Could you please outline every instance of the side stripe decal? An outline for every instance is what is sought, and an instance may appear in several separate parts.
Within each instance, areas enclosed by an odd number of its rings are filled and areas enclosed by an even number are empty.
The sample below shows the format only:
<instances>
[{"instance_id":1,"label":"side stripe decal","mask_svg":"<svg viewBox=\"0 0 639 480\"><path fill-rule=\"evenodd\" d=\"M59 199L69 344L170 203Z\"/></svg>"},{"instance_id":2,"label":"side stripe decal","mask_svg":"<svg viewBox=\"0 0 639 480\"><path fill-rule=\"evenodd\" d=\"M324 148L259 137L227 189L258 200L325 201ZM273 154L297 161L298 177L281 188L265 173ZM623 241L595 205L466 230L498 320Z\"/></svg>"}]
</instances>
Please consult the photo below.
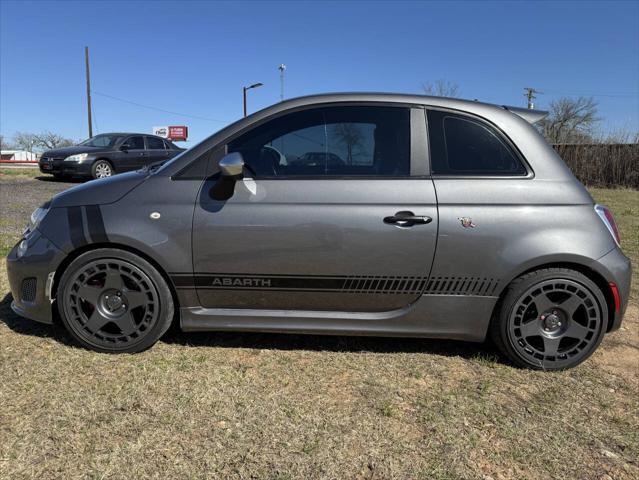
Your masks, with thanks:
<instances>
[{"instance_id":1,"label":"side stripe decal","mask_svg":"<svg viewBox=\"0 0 639 480\"><path fill-rule=\"evenodd\" d=\"M90 206L67 207L67 217L69 226L71 243L75 249L90 243L107 242L108 238L105 228L102 213L99 205L88 205ZM85 235L83 211L87 219L87 231L90 238Z\"/></svg>"},{"instance_id":2,"label":"side stripe decal","mask_svg":"<svg viewBox=\"0 0 639 480\"><path fill-rule=\"evenodd\" d=\"M253 275L210 273L200 273L190 274L172 273L170 277L177 289L186 289L252 291L360 293L367 294L402 294L494 296L500 279L473 277L432 277L430 280L424 277L410 276L328 276L274 275Z\"/></svg>"},{"instance_id":3,"label":"side stripe decal","mask_svg":"<svg viewBox=\"0 0 639 480\"><path fill-rule=\"evenodd\" d=\"M107 242L108 240L100 207L99 205L90 205L85 207L85 210L88 223L88 230L92 241L96 243Z\"/></svg>"},{"instance_id":4,"label":"side stripe decal","mask_svg":"<svg viewBox=\"0 0 639 480\"><path fill-rule=\"evenodd\" d=\"M84 233L83 225L83 221L81 207L68 207L67 210L67 215L70 232L71 242L74 248L81 247L87 243Z\"/></svg>"}]
</instances>

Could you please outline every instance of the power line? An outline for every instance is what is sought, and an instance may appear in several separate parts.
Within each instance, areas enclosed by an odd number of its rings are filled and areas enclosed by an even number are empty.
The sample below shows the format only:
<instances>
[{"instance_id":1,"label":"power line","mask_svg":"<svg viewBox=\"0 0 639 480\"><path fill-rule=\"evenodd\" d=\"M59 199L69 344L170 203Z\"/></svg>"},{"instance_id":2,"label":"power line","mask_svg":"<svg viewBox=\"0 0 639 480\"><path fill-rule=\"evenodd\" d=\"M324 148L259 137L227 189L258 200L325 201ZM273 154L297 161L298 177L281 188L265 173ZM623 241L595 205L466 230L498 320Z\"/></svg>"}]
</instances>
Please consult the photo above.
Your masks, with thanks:
<instances>
[{"instance_id":1,"label":"power line","mask_svg":"<svg viewBox=\"0 0 639 480\"><path fill-rule=\"evenodd\" d=\"M171 114L174 115L203 120L227 124L230 121L216 119L200 116L187 114L173 111L167 110L160 108L142 104L128 100L92 90L93 94L101 96L115 100L133 105L140 107Z\"/></svg>"},{"instance_id":2,"label":"power line","mask_svg":"<svg viewBox=\"0 0 639 480\"><path fill-rule=\"evenodd\" d=\"M564 91L560 90L544 89L548 93L560 94L571 95L584 95L598 97L613 97L630 98L634 98L639 97L639 92L633 93L622 92L606 93L599 93L572 91Z\"/></svg>"},{"instance_id":3,"label":"power line","mask_svg":"<svg viewBox=\"0 0 639 480\"><path fill-rule=\"evenodd\" d=\"M93 123L95 126L96 133L99 133L99 128L97 118L95 114L95 111L94 104L92 104L91 107Z\"/></svg>"}]
</instances>

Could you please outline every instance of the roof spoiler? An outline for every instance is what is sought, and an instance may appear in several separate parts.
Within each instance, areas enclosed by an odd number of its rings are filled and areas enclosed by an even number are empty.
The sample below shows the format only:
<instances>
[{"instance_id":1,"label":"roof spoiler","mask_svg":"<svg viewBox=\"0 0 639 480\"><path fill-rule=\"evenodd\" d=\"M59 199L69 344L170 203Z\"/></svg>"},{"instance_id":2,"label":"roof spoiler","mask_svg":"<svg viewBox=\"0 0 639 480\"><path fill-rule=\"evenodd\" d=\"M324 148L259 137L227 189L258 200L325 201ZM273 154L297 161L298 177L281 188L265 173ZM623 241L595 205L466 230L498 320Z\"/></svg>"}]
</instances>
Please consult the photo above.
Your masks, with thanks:
<instances>
[{"instance_id":1,"label":"roof spoiler","mask_svg":"<svg viewBox=\"0 0 639 480\"><path fill-rule=\"evenodd\" d=\"M518 107L508 106L504 105L503 108L521 117L530 123L534 124L542 120L547 116L549 112L547 111L529 109Z\"/></svg>"}]
</instances>

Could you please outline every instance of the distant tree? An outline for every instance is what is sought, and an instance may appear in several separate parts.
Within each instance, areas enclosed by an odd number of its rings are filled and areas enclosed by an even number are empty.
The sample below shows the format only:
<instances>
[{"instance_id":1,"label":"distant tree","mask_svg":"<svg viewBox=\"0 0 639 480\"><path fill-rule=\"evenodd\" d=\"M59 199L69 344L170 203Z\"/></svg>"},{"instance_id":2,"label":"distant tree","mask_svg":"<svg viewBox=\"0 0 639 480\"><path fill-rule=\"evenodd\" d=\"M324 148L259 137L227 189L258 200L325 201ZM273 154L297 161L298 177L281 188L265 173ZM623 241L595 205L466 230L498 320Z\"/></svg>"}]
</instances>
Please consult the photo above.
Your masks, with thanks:
<instances>
[{"instance_id":1,"label":"distant tree","mask_svg":"<svg viewBox=\"0 0 639 480\"><path fill-rule=\"evenodd\" d=\"M48 131L46 131L36 135L35 136L37 140L37 145L45 149L52 149L64 147L71 146L76 143L71 139L66 138L61 135Z\"/></svg>"},{"instance_id":2,"label":"distant tree","mask_svg":"<svg viewBox=\"0 0 639 480\"><path fill-rule=\"evenodd\" d=\"M543 134L549 142L553 144L566 143L588 143L593 141L593 129L596 123L600 120L597 116L598 108L597 102L591 97L581 97L575 98L563 97L551 102L548 116L540 123L540 127Z\"/></svg>"},{"instance_id":3,"label":"distant tree","mask_svg":"<svg viewBox=\"0 0 639 480\"><path fill-rule=\"evenodd\" d=\"M6 140L4 136L5 135L0 135L0 150L11 150L13 149L13 145Z\"/></svg>"},{"instance_id":4,"label":"distant tree","mask_svg":"<svg viewBox=\"0 0 639 480\"><path fill-rule=\"evenodd\" d=\"M363 145L363 137L362 133L355 123L339 123L334 126L333 133L338 140L338 141L346 146L347 150L347 163L351 166L353 161L354 149Z\"/></svg>"},{"instance_id":5,"label":"distant tree","mask_svg":"<svg viewBox=\"0 0 639 480\"><path fill-rule=\"evenodd\" d=\"M16 148L16 149L25 150L29 152L33 152L34 148L38 145L38 139L36 135L31 133L25 132L16 132L13 137L13 142Z\"/></svg>"},{"instance_id":6,"label":"distant tree","mask_svg":"<svg viewBox=\"0 0 639 480\"><path fill-rule=\"evenodd\" d=\"M455 98L459 97L459 86L455 83L447 80L439 79L434 82L429 82L422 84L422 88L425 94L435 96Z\"/></svg>"}]
</instances>

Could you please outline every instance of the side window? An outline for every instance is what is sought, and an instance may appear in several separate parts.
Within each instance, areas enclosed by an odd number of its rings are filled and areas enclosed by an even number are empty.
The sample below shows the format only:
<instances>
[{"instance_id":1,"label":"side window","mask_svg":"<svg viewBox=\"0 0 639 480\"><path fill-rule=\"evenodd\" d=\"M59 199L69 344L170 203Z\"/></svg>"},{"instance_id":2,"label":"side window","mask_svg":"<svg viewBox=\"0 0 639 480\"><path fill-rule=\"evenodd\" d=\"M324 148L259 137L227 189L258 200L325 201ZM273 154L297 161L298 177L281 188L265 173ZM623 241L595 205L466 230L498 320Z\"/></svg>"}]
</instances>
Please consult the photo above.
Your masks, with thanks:
<instances>
[{"instance_id":1,"label":"side window","mask_svg":"<svg viewBox=\"0 0 639 480\"><path fill-rule=\"evenodd\" d=\"M164 140L163 139L164 146L165 144L164 148L168 150L172 150L173 148L173 147L168 141Z\"/></svg>"},{"instance_id":2,"label":"side window","mask_svg":"<svg viewBox=\"0 0 639 480\"><path fill-rule=\"evenodd\" d=\"M439 111L428 111L428 119L431 154L432 174L447 175L480 176L501 176L526 175L526 170L521 162L512 150L493 128L471 118Z\"/></svg>"},{"instance_id":3,"label":"side window","mask_svg":"<svg viewBox=\"0 0 639 480\"><path fill-rule=\"evenodd\" d=\"M164 150L165 146L163 140L159 138L155 137L148 136L146 137L147 141L147 147L148 149L157 150Z\"/></svg>"},{"instance_id":4,"label":"side window","mask_svg":"<svg viewBox=\"0 0 639 480\"><path fill-rule=\"evenodd\" d=\"M142 151L145 147L144 144L144 140L142 136L134 136L126 138L128 139L122 144L125 145L131 150L138 149L142 149Z\"/></svg>"},{"instance_id":5,"label":"side window","mask_svg":"<svg viewBox=\"0 0 639 480\"><path fill-rule=\"evenodd\" d=\"M229 144L229 152L241 152L247 165L255 171L256 176L260 177L385 176L408 176L410 172L410 117L408 108L390 107L355 107L326 107L292 113L263 124L244 134Z\"/></svg>"}]
</instances>

